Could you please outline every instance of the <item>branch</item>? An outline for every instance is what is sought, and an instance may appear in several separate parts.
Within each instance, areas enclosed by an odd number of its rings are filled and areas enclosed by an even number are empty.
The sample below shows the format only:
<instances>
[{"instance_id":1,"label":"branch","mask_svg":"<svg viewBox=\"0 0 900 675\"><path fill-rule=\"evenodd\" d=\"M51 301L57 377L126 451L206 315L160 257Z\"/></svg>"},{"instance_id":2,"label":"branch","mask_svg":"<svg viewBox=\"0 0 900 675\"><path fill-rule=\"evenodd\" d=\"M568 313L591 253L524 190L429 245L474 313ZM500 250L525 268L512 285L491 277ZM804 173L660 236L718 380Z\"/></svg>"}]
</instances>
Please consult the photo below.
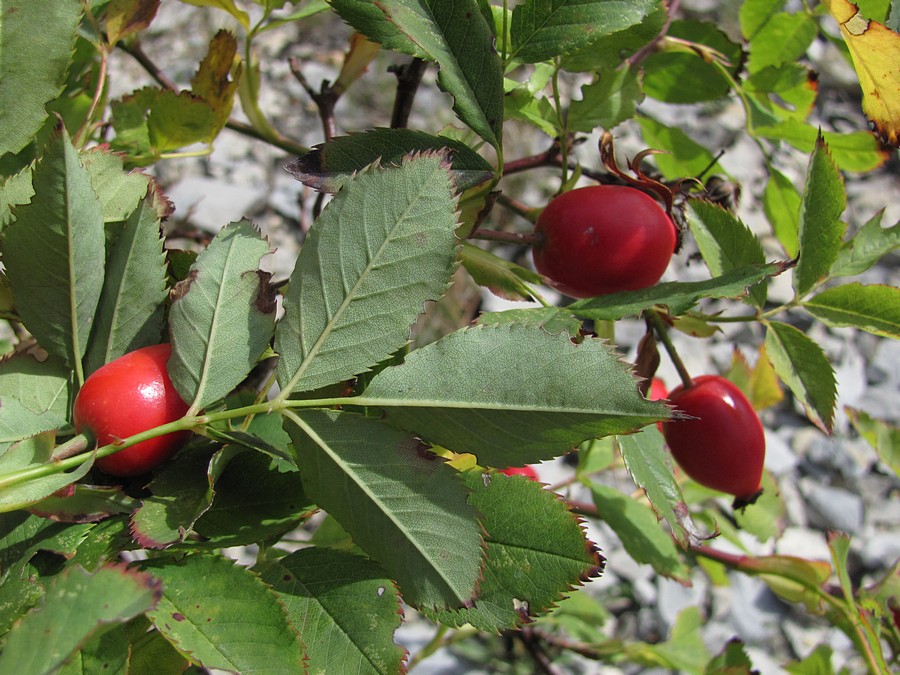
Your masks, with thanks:
<instances>
[{"instance_id":1,"label":"branch","mask_svg":"<svg viewBox=\"0 0 900 675\"><path fill-rule=\"evenodd\" d=\"M407 64L388 69L397 76L397 90L392 113L390 126L395 129L407 127L414 98L428 64L421 58L414 58Z\"/></svg>"}]
</instances>

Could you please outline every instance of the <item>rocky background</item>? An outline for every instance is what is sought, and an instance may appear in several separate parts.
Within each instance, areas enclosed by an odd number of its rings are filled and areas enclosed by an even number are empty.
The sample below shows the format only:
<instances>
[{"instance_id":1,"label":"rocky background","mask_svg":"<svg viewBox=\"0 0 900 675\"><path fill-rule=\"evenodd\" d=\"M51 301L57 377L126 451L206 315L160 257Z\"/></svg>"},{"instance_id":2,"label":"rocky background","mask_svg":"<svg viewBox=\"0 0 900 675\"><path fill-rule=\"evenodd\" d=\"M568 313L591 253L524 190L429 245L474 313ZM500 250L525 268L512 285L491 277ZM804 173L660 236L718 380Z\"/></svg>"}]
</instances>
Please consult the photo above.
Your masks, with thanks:
<instances>
[{"instance_id":1,"label":"rocky background","mask_svg":"<svg viewBox=\"0 0 900 675\"><path fill-rule=\"evenodd\" d=\"M762 414L767 431L767 468L774 476L787 508L780 536L764 544L749 536L744 543L754 553L775 553L829 560L826 532L837 529L852 536L851 570L857 583L873 582L900 558L900 481L850 425L843 407L859 408L880 419L900 423L900 343L849 329L830 330L817 323L804 326L837 366L839 398L835 433L830 437L813 427L790 400ZM702 638L714 653L735 635L745 641L755 667L763 673L782 673L785 661L804 657L820 642L835 648L834 664L858 673L861 667L847 638L841 632L778 599L761 580L733 574L730 587L715 587L698 571L690 588L657 576L649 566L637 564L626 554L609 527L590 525L590 533L608 559L605 575L587 587L611 612L603 630L609 637L651 641L666 637L681 609L699 605L707 619ZM292 178L282 167L292 157L281 150L226 128L210 156L167 160L151 168L176 207L169 225L173 236L202 239L233 220L247 217L267 235L275 251L265 262L278 281L290 274L317 196ZM313 20L266 33L256 45L263 70L262 109L280 133L308 147L324 140L316 107L289 68L289 58L296 58L313 89L338 75L349 31L340 21L324 13ZM710 149L725 149L721 163L743 190L737 214L762 236L768 229L759 201L767 176L758 147L743 133L743 113L739 106L669 106L647 100L641 108L665 122L677 124ZM143 40L143 49L155 64L178 85L187 87L209 39L219 28L236 29L237 25L226 13L167 1ZM337 107L338 134L388 124L391 106L388 67L406 58L384 53ZM822 42L813 51L820 74L819 113L825 126L848 129L866 124L860 114L855 73ZM848 176L849 207L844 219L856 227L884 208L884 225L900 220L900 167L895 157L889 165L866 176ZM674 335L690 372L723 372L731 365L735 347L754 363L761 334L756 324L724 324L724 331L707 342ZM410 127L433 131L453 122L447 98L434 86L434 72L430 68L417 95ZM472 651L438 651L415 669L420 673L511 672L504 664L483 665L465 659L479 654ZM503 182L502 189L528 205L541 205L558 183L551 173L538 171ZM122 95L153 81L128 54L117 53L111 64L111 98ZM736 34L737 3L696 0L682 3L684 13L714 21ZM412 610L397 637L414 654L433 636L434 626L416 619ZM455 295L464 310L478 303L484 311L512 305L486 293L481 295L463 277ZM507 157L514 158L546 150L549 140L527 132L506 138ZM704 266L690 259L690 244L668 270L666 280L706 278ZM900 283L900 257L896 252L866 274L864 283ZM624 124L614 130L620 153L631 155L643 148L636 127ZM779 157L781 170L801 185L808 157L785 150ZM617 342L628 355L644 331L641 323L617 324ZM537 468L544 482L557 485L571 475L571 468L559 460ZM600 673L635 672L637 667L607 667L586 660L572 665L572 672ZM776 301L789 299L790 283L786 277L775 280L769 295ZM578 148L587 166L599 166L594 138ZM659 375L673 386L677 375L664 356ZM610 481L628 492L634 490L628 475L610 474ZM253 551L234 551L237 558L251 560ZM528 262L522 251L511 249L509 255ZM716 541L717 548L732 550L727 541ZM511 216L510 227L525 228ZM237 107L232 117L243 119Z\"/></svg>"}]
</instances>

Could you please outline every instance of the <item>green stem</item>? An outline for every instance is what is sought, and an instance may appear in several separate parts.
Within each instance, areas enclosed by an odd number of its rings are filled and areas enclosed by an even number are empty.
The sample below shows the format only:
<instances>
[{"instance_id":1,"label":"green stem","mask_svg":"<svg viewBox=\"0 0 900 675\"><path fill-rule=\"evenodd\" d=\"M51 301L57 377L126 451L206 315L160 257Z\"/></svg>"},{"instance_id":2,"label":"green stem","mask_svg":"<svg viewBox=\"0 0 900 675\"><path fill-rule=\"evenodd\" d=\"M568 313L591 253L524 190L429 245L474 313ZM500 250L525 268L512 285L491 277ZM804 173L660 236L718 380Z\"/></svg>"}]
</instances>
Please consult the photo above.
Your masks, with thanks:
<instances>
[{"instance_id":1,"label":"green stem","mask_svg":"<svg viewBox=\"0 0 900 675\"><path fill-rule=\"evenodd\" d=\"M671 340L668 329L656 310L649 309L644 312L644 316L654 329L667 352L682 381L684 387L687 388L693 386L693 381Z\"/></svg>"}]
</instances>

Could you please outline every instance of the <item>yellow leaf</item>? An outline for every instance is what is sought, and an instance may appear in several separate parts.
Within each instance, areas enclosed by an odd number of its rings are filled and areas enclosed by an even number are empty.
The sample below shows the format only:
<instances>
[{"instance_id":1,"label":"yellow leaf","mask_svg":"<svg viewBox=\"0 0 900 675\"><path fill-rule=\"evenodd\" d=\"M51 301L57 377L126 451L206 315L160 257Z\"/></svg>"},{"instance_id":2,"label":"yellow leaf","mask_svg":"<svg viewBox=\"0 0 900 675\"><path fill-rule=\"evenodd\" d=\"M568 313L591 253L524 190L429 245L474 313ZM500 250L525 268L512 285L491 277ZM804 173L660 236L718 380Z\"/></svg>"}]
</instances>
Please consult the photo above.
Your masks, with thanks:
<instances>
[{"instance_id":1,"label":"yellow leaf","mask_svg":"<svg viewBox=\"0 0 900 675\"><path fill-rule=\"evenodd\" d=\"M843 37L849 49L863 92L863 110L873 125L876 133L882 142L892 147L900 146L900 35L880 23L863 18L859 13L858 7L847 0L823 0L826 6L839 25Z\"/></svg>"}]
</instances>

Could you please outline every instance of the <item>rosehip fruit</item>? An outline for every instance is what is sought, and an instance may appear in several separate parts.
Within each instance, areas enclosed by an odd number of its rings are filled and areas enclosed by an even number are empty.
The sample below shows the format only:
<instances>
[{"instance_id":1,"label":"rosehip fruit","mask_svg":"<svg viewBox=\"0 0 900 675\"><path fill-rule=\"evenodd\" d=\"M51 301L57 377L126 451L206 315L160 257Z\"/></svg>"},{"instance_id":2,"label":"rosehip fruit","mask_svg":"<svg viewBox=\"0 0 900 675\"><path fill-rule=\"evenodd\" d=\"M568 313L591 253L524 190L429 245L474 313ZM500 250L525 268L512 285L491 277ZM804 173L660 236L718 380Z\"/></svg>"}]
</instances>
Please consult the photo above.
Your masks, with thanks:
<instances>
[{"instance_id":1,"label":"rosehip fruit","mask_svg":"<svg viewBox=\"0 0 900 675\"><path fill-rule=\"evenodd\" d=\"M558 290L570 296L581 298L649 287L656 283L665 271L673 254L677 238L676 228L663 208L651 197L637 189L624 186L599 185L580 188L561 194L550 201L540 215L535 226L537 237L532 253L536 269Z\"/></svg>"},{"instance_id":2,"label":"rosehip fruit","mask_svg":"<svg viewBox=\"0 0 900 675\"><path fill-rule=\"evenodd\" d=\"M654 377L651 381L647 397L650 401L663 400L667 399L669 394L666 386L662 379Z\"/></svg>"},{"instance_id":3,"label":"rosehip fruit","mask_svg":"<svg viewBox=\"0 0 900 675\"><path fill-rule=\"evenodd\" d=\"M736 505L751 503L759 495L765 455L765 436L759 417L749 401L735 384L717 375L706 375L695 378L691 387L678 386L669 394L669 402L679 411L696 419L676 419L663 422L662 432L674 458L687 475L702 485L736 496Z\"/></svg>"},{"instance_id":4,"label":"rosehip fruit","mask_svg":"<svg viewBox=\"0 0 900 675\"><path fill-rule=\"evenodd\" d=\"M166 366L171 350L170 344L159 344L130 352L98 369L87 378L75 400L73 414L75 428L78 432L89 431L96 437L98 445L103 446L155 427L180 419L189 410L170 380ZM190 434L188 431L171 433L146 440L109 456L98 459L94 464L106 473L119 477L140 475L154 468L173 455L186 441Z\"/></svg>"},{"instance_id":5,"label":"rosehip fruit","mask_svg":"<svg viewBox=\"0 0 900 675\"><path fill-rule=\"evenodd\" d=\"M535 481L539 481L539 476L533 467L527 465L522 467L509 467L500 471L502 473L509 476L520 475L525 476L530 479Z\"/></svg>"}]
</instances>

